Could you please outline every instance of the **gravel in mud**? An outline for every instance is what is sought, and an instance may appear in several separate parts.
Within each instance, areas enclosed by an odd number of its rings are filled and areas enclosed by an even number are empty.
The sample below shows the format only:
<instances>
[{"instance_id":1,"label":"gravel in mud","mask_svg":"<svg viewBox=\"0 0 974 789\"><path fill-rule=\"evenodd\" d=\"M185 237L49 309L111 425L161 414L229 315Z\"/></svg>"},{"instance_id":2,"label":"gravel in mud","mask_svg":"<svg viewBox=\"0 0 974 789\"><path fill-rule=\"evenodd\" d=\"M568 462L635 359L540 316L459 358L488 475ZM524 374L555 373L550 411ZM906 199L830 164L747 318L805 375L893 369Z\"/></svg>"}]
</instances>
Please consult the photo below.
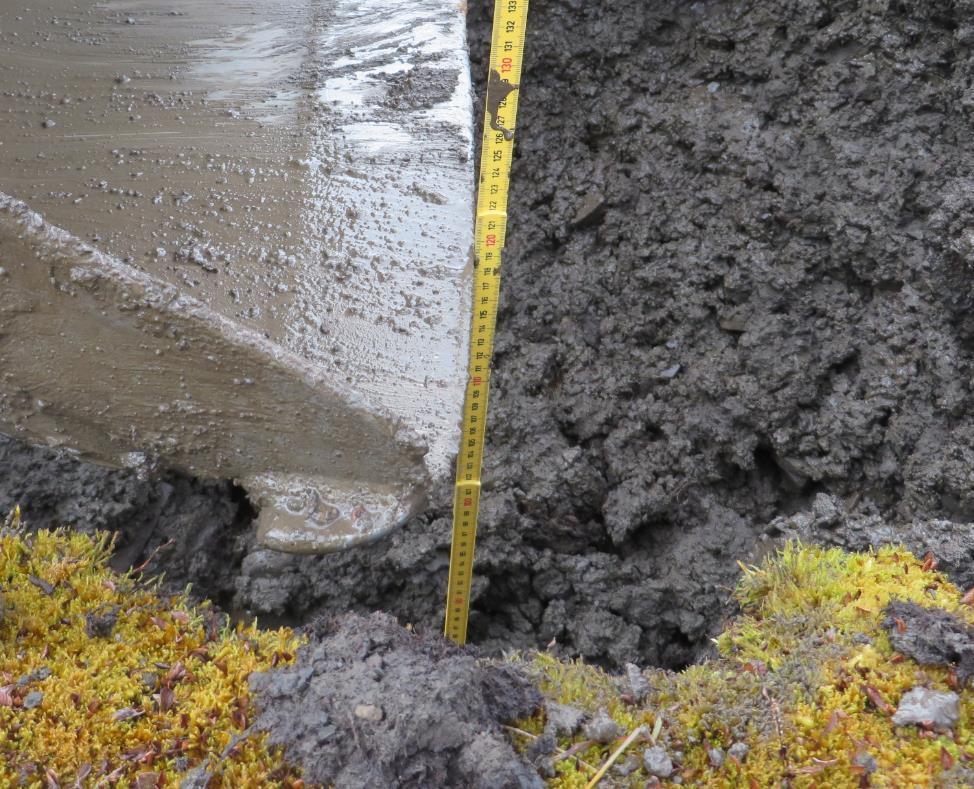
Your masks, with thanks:
<instances>
[{"instance_id":1,"label":"gravel in mud","mask_svg":"<svg viewBox=\"0 0 974 789\"><path fill-rule=\"evenodd\" d=\"M907 533L932 546L948 545L956 568L972 553L968 524L974 517L974 423L970 377L974 338L974 292L969 261L974 253L974 23L972 0L841 2L810 0L591 3L541 0L533 4L496 363L471 638L488 648L547 645L609 666L631 661L678 667L700 656L725 615L738 559L750 561L783 531L774 519L805 515L810 536L852 542ZM225 534L203 547L188 515L179 549L221 568L210 576L190 575L192 562L168 567L176 552L156 564L171 577L272 621L382 608L428 632L439 629L449 542L448 490L436 494L427 513L387 542L337 557L298 558L234 547L249 537L241 520L224 516ZM158 489L101 472L69 471L62 504L44 479L38 484L52 517L68 505L76 522L90 509L104 523L147 518ZM488 2L469 5L475 75L485 74ZM11 502L12 471L2 466L0 506ZM237 507L225 488L212 488L222 509ZM30 508L32 492L17 493Z\"/></svg>"}]
</instances>

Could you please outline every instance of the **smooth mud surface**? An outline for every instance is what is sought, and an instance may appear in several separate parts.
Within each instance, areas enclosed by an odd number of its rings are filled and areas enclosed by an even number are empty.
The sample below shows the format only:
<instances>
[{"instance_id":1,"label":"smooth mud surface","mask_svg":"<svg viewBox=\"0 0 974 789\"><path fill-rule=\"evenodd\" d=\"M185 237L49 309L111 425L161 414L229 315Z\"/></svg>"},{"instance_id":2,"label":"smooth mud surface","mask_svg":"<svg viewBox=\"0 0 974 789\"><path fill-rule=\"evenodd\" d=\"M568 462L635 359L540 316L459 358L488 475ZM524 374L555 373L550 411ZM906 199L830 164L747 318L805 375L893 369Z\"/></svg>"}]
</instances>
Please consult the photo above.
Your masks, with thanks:
<instances>
[{"instance_id":1,"label":"smooth mud surface","mask_svg":"<svg viewBox=\"0 0 974 789\"><path fill-rule=\"evenodd\" d=\"M752 561L788 532L849 545L905 538L914 550L941 552L958 582L969 586L974 547L974 419L972 415L974 184L971 4L962 0L919 3L785 0L592 4L538 1L532 6L494 384L471 637L488 648L546 646L613 666L627 660L678 667L700 656L724 615L739 560ZM223 569L211 577L193 576L184 554L199 551L194 532L210 519L203 508L157 521L147 546L174 535L176 546L153 566L264 620L306 621L316 613L387 610L422 629L440 629L449 545L449 487L444 485L426 513L388 541L367 549L323 558L297 558L252 548L245 528L229 517L208 550ZM42 457L8 445L0 477L0 507L37 496L36 526L63 519L116 526L149 518L155 489L130 477L75 470L60 499L47 478L26 486L18 469L49 467ZM484 76L489 3L470 6L475 77ZM224 490L212 489L215 499L232 508Z\"/></svg>"},{"instance_id":2,"label":"smooth mud surface","mask_svg":"<svg viewBox=\"0 0 974 789\"><path fill-rule=\"evenodd\" d=\"M435 0L403 7L387 0L280 3L88 2L48 1L29 9L0 7L0 262L2 361L0 430L81 452L87 458L118 465L174 466L194 475L238 480L261 507L261 541L296 551L334 550L381 534L417 510L427 476L446 477L457 438L467 337L472 191L472 121L463 16L455 5ZM305 410L317 397L301 387L311 385L329 404Z\"/></svg>"}]
</instances>

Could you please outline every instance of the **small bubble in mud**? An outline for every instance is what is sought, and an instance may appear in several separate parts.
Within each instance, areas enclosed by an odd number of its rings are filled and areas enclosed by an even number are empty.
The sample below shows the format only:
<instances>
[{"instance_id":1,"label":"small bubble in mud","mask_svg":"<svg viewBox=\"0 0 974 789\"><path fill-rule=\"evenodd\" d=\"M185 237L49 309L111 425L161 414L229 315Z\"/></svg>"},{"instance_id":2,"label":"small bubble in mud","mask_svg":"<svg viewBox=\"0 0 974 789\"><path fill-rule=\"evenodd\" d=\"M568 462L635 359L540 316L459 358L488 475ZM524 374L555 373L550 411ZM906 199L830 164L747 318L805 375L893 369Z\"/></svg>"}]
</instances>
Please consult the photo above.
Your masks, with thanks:
<instances>
[{"instance_id":1,"label":"small bubble in mud","mask_svg":"<svg viewBox=\"0 0 974 789\"><path fill-rule=\"evenodd\" d=\"M52 128L56 126L56 122L51 119L45 119L41 124L43 128Z\"/></svg>"}]
</instances>

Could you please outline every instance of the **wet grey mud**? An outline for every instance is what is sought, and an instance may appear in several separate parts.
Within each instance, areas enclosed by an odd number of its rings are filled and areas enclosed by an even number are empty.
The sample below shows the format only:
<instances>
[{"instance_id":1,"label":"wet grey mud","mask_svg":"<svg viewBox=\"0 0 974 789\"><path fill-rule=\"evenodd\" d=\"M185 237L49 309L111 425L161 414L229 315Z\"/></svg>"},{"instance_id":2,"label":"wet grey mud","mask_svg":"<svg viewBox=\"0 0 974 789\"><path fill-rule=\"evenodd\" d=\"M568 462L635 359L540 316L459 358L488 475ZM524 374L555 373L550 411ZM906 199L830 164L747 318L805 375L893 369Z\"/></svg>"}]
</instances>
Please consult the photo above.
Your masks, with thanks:
<instances>
[{"instance_id":1,"label":"wet grey mud","mask_svg":"<svg viewBox=\"0 0 974 789\"><path fill-rule=\"evenodd\" d=\"M388 0L220 4L175 0L160 8L143 3L45 0L28 12L0 3L0 242L0 432L76 452L87 460L150 471L155 466L177 468L196 477L239 480L258 508L258 538L263 545L298 552L328 552L378 538L419 510L430 483L447 477L458 436L467 340L473 168L470 93L463 13L450 0L423 0L406 7Z\"/></svg>"},{"instance_id":2,"label":"wet grey mud","mask_svg":"<svg viewBox=\"0 0 974 789\"><path fill-rule=\"evenodd\" d=\"M532 7L513 185L470 634L486 651L543 645L613 667L626 661L680 667L700 657L725 616L739 561L753 561L786 534L853 547L901 539L921 553L931 548L959 584L971 585L974 554L974 413L972 409L974 202L974 4L967 0L832 2L813 0L592 3L536 0ZM57 452L4 440L0 447L0 511L21 501L34 527L59 524L119 530L122 563L139 563L158 545L174 540L150 565L173 583L268 623L303 623L322 615L383 610L429 634L441 628L450 531L448 482L434 491L427 509L393 536L372 546L326 557L295 557L255 546L252 508L229 483L202 482L173 473L147 479L85 465ZM480 0L468 8L473 70L483 99L490 5Z\"/></svg>"}]
</instances>

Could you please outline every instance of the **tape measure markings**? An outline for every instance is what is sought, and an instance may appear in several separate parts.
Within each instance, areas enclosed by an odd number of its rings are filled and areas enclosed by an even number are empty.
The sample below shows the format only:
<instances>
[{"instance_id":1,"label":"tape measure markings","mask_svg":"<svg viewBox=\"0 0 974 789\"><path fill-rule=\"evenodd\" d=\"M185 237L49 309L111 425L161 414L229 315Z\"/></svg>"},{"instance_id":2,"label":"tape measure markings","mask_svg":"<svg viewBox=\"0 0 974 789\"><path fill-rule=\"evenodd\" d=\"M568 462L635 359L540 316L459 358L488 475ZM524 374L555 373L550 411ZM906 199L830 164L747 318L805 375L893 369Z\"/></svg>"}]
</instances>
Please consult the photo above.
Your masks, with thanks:
<instances>
[{"instance_id":1,"label":"tape measure markings","mask_svg":"<svg viewBox=\"0 0 974 789\"><path fill-rule=\"evenodd\" d=\"M513 150L529 0L495 0L488 83L480 164L475 233L475 263L468 375L464 404L461 445L458 457L453 512L453 529L444 634L460 645L466 640L481 485L481 475L490 375L500 284L501 254L506 240L509 181Z\"/></svg>"}]
</instances>

